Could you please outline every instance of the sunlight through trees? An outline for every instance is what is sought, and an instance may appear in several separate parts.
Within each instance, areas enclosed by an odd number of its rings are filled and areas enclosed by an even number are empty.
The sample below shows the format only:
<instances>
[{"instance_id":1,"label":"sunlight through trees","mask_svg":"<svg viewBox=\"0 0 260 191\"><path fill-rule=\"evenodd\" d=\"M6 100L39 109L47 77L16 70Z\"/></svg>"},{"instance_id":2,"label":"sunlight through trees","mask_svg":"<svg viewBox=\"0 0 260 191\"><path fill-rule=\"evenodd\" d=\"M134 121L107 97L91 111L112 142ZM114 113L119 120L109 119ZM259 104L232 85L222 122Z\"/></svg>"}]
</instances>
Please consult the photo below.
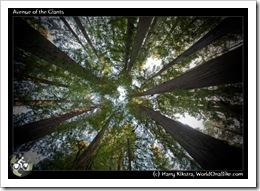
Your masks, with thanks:
<instances>
[{"instance_id":1,"label":"sunlight through trees","mask_svg":"<svg viewBox=\"0 0 260 191\"><path fill-rule=\"evenodd\" d=\"M34 168L41 170L107 170L126 171L149 170L242 170L242 154L244 130L243 108L244 104L243 65L244 42L242 17L179 17L175 16L163 17L83 16L73 17L44 16L40 17L13 17L13 67L13 132L15 152L35 152L41 159ZM180 118L185 121L185 115L204 123L203 129L194 124L181 123Z\"/></svg>"}]
</instances>

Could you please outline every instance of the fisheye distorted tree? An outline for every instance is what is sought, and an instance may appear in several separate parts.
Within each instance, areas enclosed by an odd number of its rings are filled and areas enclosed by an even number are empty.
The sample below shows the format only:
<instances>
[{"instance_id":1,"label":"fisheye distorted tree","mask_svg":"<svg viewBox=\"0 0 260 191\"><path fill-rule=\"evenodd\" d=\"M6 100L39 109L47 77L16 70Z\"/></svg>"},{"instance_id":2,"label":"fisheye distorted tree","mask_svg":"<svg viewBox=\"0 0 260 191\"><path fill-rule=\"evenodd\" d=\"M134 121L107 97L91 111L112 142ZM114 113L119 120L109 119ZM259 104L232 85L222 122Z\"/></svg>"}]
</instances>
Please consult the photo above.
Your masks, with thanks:
<instances>
[{"instance_id":1,"label":"fisheye distorted tree","mask_svg":"<svg viewBox=\"0 0 260 191\"><path fill-rule=\"evenodd\" d=\"M13 22L13 106L13 128L14 146L17 151L33 149L46 158L36 165L38 169L83 170L243 170L243 158L242 154L244 129L243 109L244 103L243 85L244 51L243 20L239 17L210 17L188 16L184 17L172 16L167 17L147 16L81 16L65 17L54 16L50 17L14 17ZM204 121L204 127L192 127L179 121L180 115L184 121L186 115Z\"/></svg>"}]
</instances>

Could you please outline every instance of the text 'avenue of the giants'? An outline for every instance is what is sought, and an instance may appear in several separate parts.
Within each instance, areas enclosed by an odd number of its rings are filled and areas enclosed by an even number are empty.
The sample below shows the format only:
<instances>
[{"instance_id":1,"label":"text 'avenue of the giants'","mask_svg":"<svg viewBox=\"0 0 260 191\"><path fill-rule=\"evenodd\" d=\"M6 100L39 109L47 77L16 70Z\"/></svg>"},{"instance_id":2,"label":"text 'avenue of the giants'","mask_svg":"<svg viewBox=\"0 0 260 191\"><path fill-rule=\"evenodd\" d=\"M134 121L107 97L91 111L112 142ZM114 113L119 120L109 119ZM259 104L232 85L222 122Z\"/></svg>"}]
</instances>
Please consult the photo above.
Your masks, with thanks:
<instances>
[{"instance_id":1,"label":"text 'avenue of the giants'","mask_svg":"<svg viewBox=\"0 0 260 191\"><path fill-rule=\"evenodd\" d=\"M53 15L60 14L64 14L64 11L62 10L49 9L47 10L40 9L30 10L18 10L14 9L12 13L15 15L36 15L40 14L44 15L48 14Z\"/></svg>"}]
</instances>

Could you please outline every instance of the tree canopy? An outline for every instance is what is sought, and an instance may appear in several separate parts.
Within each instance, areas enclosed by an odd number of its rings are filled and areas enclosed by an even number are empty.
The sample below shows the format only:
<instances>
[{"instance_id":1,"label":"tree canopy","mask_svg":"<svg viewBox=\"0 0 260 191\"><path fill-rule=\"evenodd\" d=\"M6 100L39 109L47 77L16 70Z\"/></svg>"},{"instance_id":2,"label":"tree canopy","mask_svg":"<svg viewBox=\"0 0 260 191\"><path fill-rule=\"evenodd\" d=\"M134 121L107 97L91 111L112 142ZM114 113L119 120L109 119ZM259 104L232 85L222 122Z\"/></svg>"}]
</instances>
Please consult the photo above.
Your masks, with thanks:
<instances>
[{"instance_id":1,"label":"tree canopy","mask_svg":"<svg viewBox=\"0 0 260 191\"><path fill-rule=\"evenodd\" d=\"M206 169L225 170L241 168L244 128L243 108L244 104L243 65L243 23L241 17L231 17L167 16L155 17L91 16L65 17L44 16L40 17L14 17L13 22L13 120L14 147L16 152L29 151L37 152L39 159L35 169L46 170L197 170ZM203 122L203 127L196 127L189 123L187 115ZM181 119L187 122L181 123Z\"/></svg>"}]
</instances>

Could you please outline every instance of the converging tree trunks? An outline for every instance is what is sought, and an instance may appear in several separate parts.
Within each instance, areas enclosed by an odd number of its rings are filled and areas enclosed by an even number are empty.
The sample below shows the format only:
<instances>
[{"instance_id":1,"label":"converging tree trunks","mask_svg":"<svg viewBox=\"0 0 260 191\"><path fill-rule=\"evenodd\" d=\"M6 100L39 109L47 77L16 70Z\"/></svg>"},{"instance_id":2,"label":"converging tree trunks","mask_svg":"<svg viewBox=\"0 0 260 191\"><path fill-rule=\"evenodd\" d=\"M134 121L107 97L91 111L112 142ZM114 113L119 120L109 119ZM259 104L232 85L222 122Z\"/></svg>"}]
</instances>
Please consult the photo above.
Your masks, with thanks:
<instances>
[{"instance_id":1,"label":"converging tree trunks","mask_svg":"<svg viewBox=\"0 0 260 191\"><path fill-rule=\"evenodd\" d=\"M190 155L200 166L206 170L243 170L243 163L242 161L243 155L242 149L231 146L223 142L200 132L194 129L189 126L173 120L166 117L162 115L159 111L155 111L149 108L142 105L138 105L140 109L144 111L147 115L157 122L165 129L165 131L169 133Z\"/></svg>"},{"instance_id":2,"label":"converging tree trunks","mask_svg":"<svg viewBox=\"0 0 260 191\"><path fill-rule=\"evenodd\" d=\"M136 94L136 96L141 96L157 94L173 91L177 89L193 89L205 87L222 85L226 84L241 83L242 81L242 62L243 64L242 57L242 45L234 50L231 51L224 54L205 63L198 66L175 78L171 80L162 83L144 92Z\"/></svg>"},{"instance_id":3,"label":"converging tree trunks","mask_svg":"<svg viewBox=\"0 0 260 191\"><path fill-rule=\"evenodd\" d=\"M68 112L68 113L57 116L51 118L45 119L31 123L20 126L14 128L14 146L18 146L24 143L40 138L53 132L55 125L56 125L64 121L76 116L92 110L99 107L99 104L95 106L84 108L79 108L74 111Z\"/></svg>"},{"instance_id":4,"label":"converging tree trunks","mask_svg":"<svg viewBox=\"0 0 260 191\"><path fill-rule=\"evenodd\" d=\"M123 170L122 178L135 171L190 171L211 170L224 171L235 170L243 172L247 166L247 147L247 121L246 117L247 99L247 83L244 83L247 77L247 21L241 16L204 16L194 15L176 16L175 8L168 16L154 16L141 14L134 16L95 16L91 15L83 16L62 14L49 16L42 15L14 16L9 26L11 37L10 47L9 78L8 94L10 120L9 124L10 136L14 153L31 151L39 159L34 166L35 172L43 170L74 171L109 171L116 174ZM96 172L88 172L83 174L93 179ZM222 15L216 9L212 9L215 15Z\"/></svg>"}]
</instances>

